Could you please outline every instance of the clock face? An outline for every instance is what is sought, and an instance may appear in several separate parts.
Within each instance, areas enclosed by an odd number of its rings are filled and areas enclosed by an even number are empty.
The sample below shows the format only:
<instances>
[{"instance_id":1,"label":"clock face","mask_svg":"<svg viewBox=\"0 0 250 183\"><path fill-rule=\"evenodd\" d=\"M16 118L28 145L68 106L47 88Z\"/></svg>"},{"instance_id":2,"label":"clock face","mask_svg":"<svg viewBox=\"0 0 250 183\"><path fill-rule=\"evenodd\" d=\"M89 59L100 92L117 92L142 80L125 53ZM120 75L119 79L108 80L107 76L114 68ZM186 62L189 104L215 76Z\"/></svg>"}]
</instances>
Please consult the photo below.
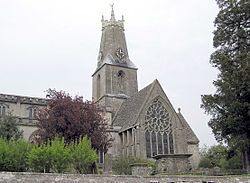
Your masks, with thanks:
<instances>
[{"instance_id":1,"label":"clock face","mask_svg":"<svg viewBox=\"0 0 250 183\"><path fill-rule=\"evenodd\" d=\"M118 48L116 51L116 56L120 59L124 58L125 54L121 48Z\"/></svg>"}]
</instances>

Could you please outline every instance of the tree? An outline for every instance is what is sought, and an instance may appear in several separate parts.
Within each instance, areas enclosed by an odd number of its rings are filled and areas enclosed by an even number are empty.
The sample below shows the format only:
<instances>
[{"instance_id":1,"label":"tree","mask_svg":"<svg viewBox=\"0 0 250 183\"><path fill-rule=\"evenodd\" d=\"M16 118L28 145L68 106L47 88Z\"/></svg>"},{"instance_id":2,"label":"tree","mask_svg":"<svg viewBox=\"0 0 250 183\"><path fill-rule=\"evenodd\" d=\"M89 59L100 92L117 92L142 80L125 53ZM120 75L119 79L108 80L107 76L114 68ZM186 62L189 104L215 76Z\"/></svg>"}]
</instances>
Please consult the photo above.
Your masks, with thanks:
<instances>
[{"instance_id":1,"label":"tree","mask_svg":"<svg viewBox=\"0 0 250 183\"><path fill-rule=\"evenodd\" d=\"M199 165L199 167L206 168L211 168L218 167L222 169L238 169L242 168L242 164L241 162L240 155L239 151L237 151L231 150L231 149L220 144L218 145L211 146L209 149L207 146L202 147L200 153L201 151L201 159Z\"/></svg>"},{"instance_id":2,"label":"tree","mask_svg":"<svg viewBox=\"0 0 250 183\"><path fill-rule=\"evenodd\" d=\"M109 147L111 144L112 139L108 131L108 127L106 122L101 114L100 108L95 104L93 102L87 101L84 102L82 97L78 96L74 98L62 91L58 92L54 90L49 89L47 96L48 99L47 103L48 107L40 111L39 111L37 119L38 119L38 131L37 133L38 139L36 140L45 142L49 139L54 139L57 134L60 138L64 137L65 142L69 143L78 139L82 136L86 136L91 139L93 147L96 149L101 149Z\"/></svg>"},{"instance_id":3,"label":"tree","mask_svg":"<svg viewBox=\"0 0 250 183\"><path fill-rule=\"evenodd\" d=\"M13 137L16 139L20 138L21 136L22 138L23 131L19 130L19 129L17 125L16 117L14 116L10 113L6 114L8 115L4 115L1 119L0 117L0 137L6 137L8 141L9 140Z\"/></svg>"},{"instance_id":4,"label":"tree","mask_svg":"<svg viewBox=\"0 0 250 183\"><path fill-rule=\"evenodd\" d=\"M222 141L226 142L230 147L235 149L239 148L241 150L243 159L243 168L250 172L250 93L250 68L249 66L250 58L249 54L250 46L250 1L246 0L216 0L220 10L214 22L216 29L214 33L213 45L217 50L211 55L210 62L213 66L219 70L218 79L213 83L217 90L215 94L202 96L202 103L201 107L205 110L206 113L212 116L208 124L211 127L217 141L221 142Z\"/></svg>"}]
</instances>

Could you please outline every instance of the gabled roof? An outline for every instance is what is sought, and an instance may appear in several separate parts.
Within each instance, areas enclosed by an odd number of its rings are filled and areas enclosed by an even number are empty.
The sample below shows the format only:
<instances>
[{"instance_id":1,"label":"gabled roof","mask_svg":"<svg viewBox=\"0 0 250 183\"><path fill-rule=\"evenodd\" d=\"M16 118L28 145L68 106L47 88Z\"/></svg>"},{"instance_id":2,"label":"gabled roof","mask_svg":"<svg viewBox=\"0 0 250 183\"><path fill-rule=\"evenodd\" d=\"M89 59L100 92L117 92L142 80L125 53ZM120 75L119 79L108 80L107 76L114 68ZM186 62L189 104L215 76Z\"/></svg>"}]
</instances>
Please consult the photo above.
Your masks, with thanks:
<instances>
[{"instance_id":1,"label":"gabled roof","mask_svg":"<svg viewBox=\"0 0 250 183\"><path fill-rule=\"evenodd\" d=\"M187 141L188 143L197 144L199 143L199 140L189 125L181 113L180 112L178 113L177 114L183 125L183 127L186 132Z\"/></svg>"},{"instance_id":2,"label":"gabled roof","mask_svg":"<svg viewBox=\"0 0 250 183\"><path fill-rule=\"evenodd\" d=\"M147 86L134 95L129 98L123 102L116 114L112 123L115 126L120 126L122 127L121 130L128 128L134 125L135 125L137 117L140 112L140 110L144 103L153 86L154 83L152 83Z\"/></svg>"}]
</instances>

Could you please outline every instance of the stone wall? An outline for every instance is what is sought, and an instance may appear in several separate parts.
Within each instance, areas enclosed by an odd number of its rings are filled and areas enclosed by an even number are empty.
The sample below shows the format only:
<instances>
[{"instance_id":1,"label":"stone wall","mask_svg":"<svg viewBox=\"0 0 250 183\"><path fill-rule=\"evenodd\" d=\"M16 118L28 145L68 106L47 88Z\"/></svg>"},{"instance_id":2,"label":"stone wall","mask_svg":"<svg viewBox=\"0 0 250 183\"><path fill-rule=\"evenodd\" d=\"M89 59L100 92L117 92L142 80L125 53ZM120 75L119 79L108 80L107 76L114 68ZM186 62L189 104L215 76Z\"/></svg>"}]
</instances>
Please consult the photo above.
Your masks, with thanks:
<instances>
[{"instance_id":1,"label":"stone wall","mask_svg":"<svg viewBox=\"0 0 250 183\"><path fill-rule=\"evenodd\" d=\"M250 183L250 177L233 178L225 177L206 177L176 176L126 176L104 175L91 175L69 174L51 174L29 173L18 173L4 172L0 172L0 183L17 183L15 182L24 183L34 183L32 182L41 183L47 182L60 183L68 183L73 182L78 183L76 182L87 183L184 183L182 182L189 183Z\"/></svg>"}]
</instances>

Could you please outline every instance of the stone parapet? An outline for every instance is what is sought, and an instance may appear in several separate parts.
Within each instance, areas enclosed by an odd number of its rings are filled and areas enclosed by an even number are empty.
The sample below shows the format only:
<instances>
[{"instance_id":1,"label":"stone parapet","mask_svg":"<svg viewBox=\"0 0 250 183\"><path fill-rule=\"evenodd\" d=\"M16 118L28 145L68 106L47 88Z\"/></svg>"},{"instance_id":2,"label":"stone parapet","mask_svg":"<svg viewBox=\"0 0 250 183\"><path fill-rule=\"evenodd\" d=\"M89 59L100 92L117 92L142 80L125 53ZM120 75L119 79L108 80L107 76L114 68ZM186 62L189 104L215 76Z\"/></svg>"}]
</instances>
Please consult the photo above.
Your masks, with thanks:
<instances>
[{"instance_id":1,"label":"stone parapet","mask_svg":"<svg viewBox=\"0 0 250 183\"><path fill-rule=\"evenodd\" d=\"M88 183L151 183L155 182L160 183L184 183L182 182L189 183L250 183L250 177L239 177L235 178L227 177L209 177L201 176L203 177L195 176L138 176L133 176L101 175L92 175L70 174L55 174L49 173L51 174L33 173L28 173L6 172L0 172L0 183L17 183L15 182L24 183L42 183L46 182L63 183L76 182L83 183L81 182Z\"/></svg>"},{"instance_id":2,"label":"stone parapet","mask_svg":"<svg viewBox=\"0 0 250 183\"><path fill-rule=\"evenodd\" d=\"M10 95L4 94L0 94L0 101L5 102L17 103L20 102L22 104L27 104L38 105L42 105L46 106L47 100L43 98L29 97L22 96Z\"/></svg>"}]
</instances>

